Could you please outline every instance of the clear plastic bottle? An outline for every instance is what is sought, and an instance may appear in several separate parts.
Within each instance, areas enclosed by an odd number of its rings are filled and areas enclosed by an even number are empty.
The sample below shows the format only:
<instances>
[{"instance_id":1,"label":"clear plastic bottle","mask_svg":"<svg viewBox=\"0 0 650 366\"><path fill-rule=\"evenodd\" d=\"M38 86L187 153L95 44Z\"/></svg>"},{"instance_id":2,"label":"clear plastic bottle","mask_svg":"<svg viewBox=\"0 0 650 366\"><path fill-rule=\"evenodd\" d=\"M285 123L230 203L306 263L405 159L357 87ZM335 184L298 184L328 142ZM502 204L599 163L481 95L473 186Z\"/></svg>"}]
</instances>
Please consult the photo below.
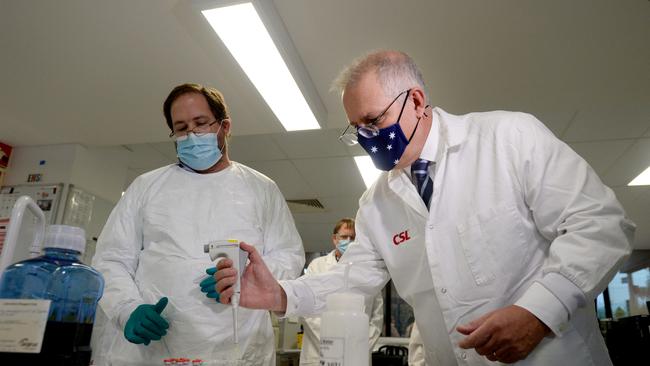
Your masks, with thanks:
<instances>
[{"instance_id":1,"label":"clear plastic bottle","mask_svg":"<svg viewBox=\"0 0 650 366\"><path fill-rule=\"evenodd\" d=\"M349 293L330 294L327 298L327 310L322 314L321 323L320 343L321 364L343 366L369 366L369 317L364 311L364 298L360 295Z\"/></svg>"},{"instance_id":2,"label":"clear plastic bottle","mask_svg":"<svg viewBox=\"0 0 650 366\"><path fill-rule=\"evenodd\" d=\"M95 270L79 261L84 251L86 242L84 230L77 227L61 225L52 225L47 228L42 256L13 264L4 271L0 284L0 298L9 299L39 299L52 300L40 354L16 353L0 353L0 364L10 361L25 364L88 365L90 361L90 340L97 304L103 293L104 281L101 275Z\"/></svg>"}]
</instances>

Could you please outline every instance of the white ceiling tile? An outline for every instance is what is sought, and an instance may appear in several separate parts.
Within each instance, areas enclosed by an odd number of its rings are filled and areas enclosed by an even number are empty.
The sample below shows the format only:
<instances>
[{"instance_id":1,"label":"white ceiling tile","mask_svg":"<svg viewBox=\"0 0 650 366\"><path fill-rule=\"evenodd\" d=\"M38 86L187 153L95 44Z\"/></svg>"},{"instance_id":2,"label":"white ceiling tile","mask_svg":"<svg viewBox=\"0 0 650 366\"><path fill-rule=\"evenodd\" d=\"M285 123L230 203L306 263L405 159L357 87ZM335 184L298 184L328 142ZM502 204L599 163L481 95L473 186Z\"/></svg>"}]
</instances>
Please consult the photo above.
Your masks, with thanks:
<instances>
[{"instance_id":1,"label":"white ceiling tile","mask_svg":"<svg viewBox=\"0 0 650 366\"><path fill-rule=\"evenodd\" d=\"M286 199L300 199L313 198L317 196L317 192L301 175L294 165L289 160L278 160L276 161L265 161L251 162L246 165L264 174L270 178L276 183Z\"/></svg>"},{"instance_id":2,"label":"white ceiling tile","mask_svg":"<svg viewBox=\"0 0 650 366\"><path fill-rule=\"evenodd\" d=\"M306 252L313 252L328 251L332 249L331 236L331 231L334 224L326 223L297 223L296 225L301 235L304 247Z\"/></svg>"},{"instance_id":3,"label":"white ceiling tile","mask_svg":"<svg viewBox=\"0 0 650 366\"><path fill-rule=\"evenodd\" d=\"M650 125L650 104L647 99L650 92L650 86L643 95L637 94L623 94L625 100L620 100L621 96L615 94L609 95L599 95L590 100L591 105L580 109L575 119L562 138L567 141L584 141L642 137Z\"/></svg>"},{"instance_id":4,"label":"white ceiling tile","mask_svg":"<svg viewBox=\"0 0 650 366\"><path fill-rule=\"evenodd\" d=\"M298 213L293 215L296 222L311 223L329 223L333 227L336 222L345 217L355 218L358 207L358 203L359 197L355 196L341 196L337 197L318 197L319 200L325 208L323 212L317 213Z\"/></svg>"},{"instance_id":5,"label":"white ceiling tile","mask_svg":"<svg viewBox=\"0 0 650 366\"><path fill-rule=\"evenodd\" d=\"M283 152L275 142L271 135L249 135L247 136L233 136L229 144L229 155L232 160L243 162L260 161L279 160L286 159L287 155Z\"/></svg>"},{"instance_id":6,"label":"white ceiling tile","mask_svg":"<svg viewBox=\"0 0 650 366\"><path fill-rule=\"evenodd\" d=\"M616 161L606 172L602 177L605 183L611 186L625 186L633 179L650 166L650 139L639 139L621 156Z\"/></svg>"},{"instance_id":7,"label":"white ceiling tile","mask_svg":"<svg viewBox=\"0 0 650 366\"><path fill-rule=\"evenodd\" d=\"M601 176L605 173L610 166L622 155L625 150L633 144L636 140L615 140L613 141L585 142L577 143L569 143L570 147L574 150L589 163L596 172Z\"/></svg>"},{"instance_id":8,"label":"white ceiling tile","mask_svg":"<svg viewBox=\"0 0 650 366\"><path fill-rule=\"evenodd\" d=\"M637 225L637 229L635 235L634 245L635 249L650 249L650 186L627 187L618 187L613 189L619 201L623 206L628 217Z\"/></svg>"},{"instance_id":9,"label":"white ceiling tile","mask_svg":"<svg viewBox=\"0 0 650 366\"><path fill-rule=\"evenodd\" d=\"M171 163L177 160L174 158L171 159L160 152L161 146L157 146L145 143L146 144L138 144L126 145L126 149L130 150L128 168L140 168L148 170L152 170ZM159 144L170 146L173 150L173 143L171 142Z\"/></svg>"},{"instance_id":10,"label":"white ceiling tile","mask_svg":"<svg viewBox=\"0 0 650 366\"><path fill-rule=\"evenodd\" d=\"M338 158L308 159L292 160L303 177L316 192L320 197L360 195L365 190L365 186L352 157L342 157Z\"/></svg>"},{"instance_id":11,"label":"white ceiling tile","mask_svg":"<svg viewBox=\"0 0 650 366\"><path fill-rule=\"evenodd\" d=\"M163 142L159 143L153 143L149 144L152 148L160 153L164 156L171 161L175 161L174 162L178 160L175 145L171 142Z\"/></svg>"},{"instance_id":12,"label":"white ceiling tile","mask_svg":"<svg viewBox=\"0 0 650 366\"><path fill-rule=\"evenodd\" d=\"M296 131L290 133L274 134L273 138L281 149L287 154L290 159L298 159L320 157L328 157L347 156L349 155L345 145L337 139L341 131L337 129L331 129L327 130L318 130Z\"/></svg>"}]
</instances>

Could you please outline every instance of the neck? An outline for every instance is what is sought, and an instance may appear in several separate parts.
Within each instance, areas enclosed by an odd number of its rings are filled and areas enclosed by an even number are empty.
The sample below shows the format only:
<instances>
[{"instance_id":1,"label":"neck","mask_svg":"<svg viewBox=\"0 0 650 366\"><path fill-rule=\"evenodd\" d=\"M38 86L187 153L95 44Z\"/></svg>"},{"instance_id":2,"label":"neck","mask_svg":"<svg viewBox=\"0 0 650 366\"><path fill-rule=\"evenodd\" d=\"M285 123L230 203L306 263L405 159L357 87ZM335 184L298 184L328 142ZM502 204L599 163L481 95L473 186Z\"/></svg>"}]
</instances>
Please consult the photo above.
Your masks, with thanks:
<instances>
[{"instance_id":1,"label":"neck","mask_svg":"<svg viewBox=\"0 0 650 366\"><path fill-rule=\"evenodd\" d=\"M337 248L335 251L335 257L338 263L339 260L342 255L342 254Z\"/></svg>"},{"instance_id":2,"label":"neck","mask_svg":"<svg viewBox=\"0 0 650 366\"><path fill-rule=\"evenodd\" d=\"M201 171L194 171L197 173L202 174L206 174L215 173L223 170L228 167L231 163L227 155L223 155L222 157L216 164L209 168L205 170Z\"/></svg>"},{"instance_id":3,"label":"neck","mask_svg":"<svg viewBox=\"0 0 650 366\"><path fill-rule=\"evenodd\" d=\"M399 163L395 167L394 169L402 169L408 167L419 158L432 128L432 117L430 113L429 116L423 117L419 123L419 127L420 131L415 135L402 156Z\"/></svg>"}]
</instances>

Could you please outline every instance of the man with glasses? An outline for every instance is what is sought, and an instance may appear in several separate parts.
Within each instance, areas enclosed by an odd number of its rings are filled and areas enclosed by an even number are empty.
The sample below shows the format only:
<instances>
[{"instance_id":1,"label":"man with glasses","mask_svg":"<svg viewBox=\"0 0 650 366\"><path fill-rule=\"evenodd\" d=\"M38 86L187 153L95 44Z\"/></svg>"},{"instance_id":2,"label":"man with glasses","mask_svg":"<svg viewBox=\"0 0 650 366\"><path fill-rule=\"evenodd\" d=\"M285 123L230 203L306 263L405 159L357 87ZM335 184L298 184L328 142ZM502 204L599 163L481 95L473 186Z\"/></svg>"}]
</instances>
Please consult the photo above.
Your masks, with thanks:
<instances>
[{"instance_id":1,"label":"man with glasses","mask_svg":"<svg viewBox=\"0 0 650 366\"><path fill-rule=\"evenodd\" d=\"M348 246L354 242L356 236L355 229L355 221L351 218L343 218L335 225L331 239L334 249L328 255L313 259L307 268L306 275L308 276L326 272L332 269L340 260L342 256L347 250ZM303 341L300 356L300 366L320 366L320 335L321 321L320 316L316 317L308 317L300 319L304 329ZM369 350L372 350L380 335L383 324L383 301L380 293L372 299L372 301L366 309L370 320L369 329Z\"/></svg>"},{"instance_id":2,"label":"man with glasses","mask_svg":"<svg viewBox=\"0 0 650 366\"><path fill-rule=\"evenodd\" d=\"M355 264L350 283L352 291L373 297L391 277L400 296L412 306L424 348L427 365L488 365L495 361L525 365L612 365L600 333L593 303L629 253L635 227L626 217L612 190L604 186L591 167L531 114L499 111L456 116L429 106L421 73L409 55L394 51L379 51L359 59L340 76L343 103L353 134L340 137L349 143L358 142L371 157L377 168L387 171L361 196L356 225L356 244L347 251L345 260ZM344 267L336 265L329 273L279 283L265 276L265 266L253 248L246 245L253 269L242 287L242 306L271 309L291 316L323 312L327 295L343 289ZM230 302L232 269L223 269L217 277L222 303Z\"/></svg>"},{"instance_id":3,"label":"man with glasses","mask_svg":"<svg viewBox=\"0 0 650 366\"><path fill-rule=\"evenodd\" d=\"M135 179L112 212L99 238L93 266L103 274L106 284L100 306L111 323L99 344L103 349L97 350L108 358L94 364L125 365L162 364L162 360L169 357L189 357L212 361L237 361L247 365L275 365L274 335L268 311L243 309L239 311L239 344L234 344L232 313L230 307L220 303L214 285L214 265L203 251L204 245L217 240L236 239L256 247L276 280L296 278L304 266L304 252L301 241L283 196L273 181L248 167L230 160L228 154L228 139L232 124L229 112L221 93L214 89L195 84L183 84L173 89L164 103L163 112L180 162L144 174Z\"/></svg>"}]
</instances>

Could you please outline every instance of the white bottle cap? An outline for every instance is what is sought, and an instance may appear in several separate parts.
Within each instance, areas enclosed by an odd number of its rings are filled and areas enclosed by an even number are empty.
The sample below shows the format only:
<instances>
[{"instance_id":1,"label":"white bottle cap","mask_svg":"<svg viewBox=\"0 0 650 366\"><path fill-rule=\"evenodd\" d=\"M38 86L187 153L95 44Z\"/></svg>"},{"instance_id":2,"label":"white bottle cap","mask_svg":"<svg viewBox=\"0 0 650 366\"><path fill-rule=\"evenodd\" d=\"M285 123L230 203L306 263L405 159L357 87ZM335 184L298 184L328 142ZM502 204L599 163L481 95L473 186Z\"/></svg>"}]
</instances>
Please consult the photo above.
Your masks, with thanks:
<instances>
[{"instance_id":1,"label":"white bottle cap","mask_svg":"<svg viewBox=\"0 0 650 366\"><path fill-rule=\"evenodd\" d=\"M335 293L327 296L326 303L327 301L327 311L343 311L364 312L364 297L361 295L350 293Z\"/></svg>"},{"instance_id":2,"label":"white bottle cap","mask_svg":"<svg viewBox=\"0 0 650 366\"><path fill-rule=\"evenodd\" d=\"M86 244L85 231L81 228L73 226L63 225L51 225L47 228L43 248L55 248L68 249L78 251L82 254L84 253Z\"/></svg>"}]
</instances>

